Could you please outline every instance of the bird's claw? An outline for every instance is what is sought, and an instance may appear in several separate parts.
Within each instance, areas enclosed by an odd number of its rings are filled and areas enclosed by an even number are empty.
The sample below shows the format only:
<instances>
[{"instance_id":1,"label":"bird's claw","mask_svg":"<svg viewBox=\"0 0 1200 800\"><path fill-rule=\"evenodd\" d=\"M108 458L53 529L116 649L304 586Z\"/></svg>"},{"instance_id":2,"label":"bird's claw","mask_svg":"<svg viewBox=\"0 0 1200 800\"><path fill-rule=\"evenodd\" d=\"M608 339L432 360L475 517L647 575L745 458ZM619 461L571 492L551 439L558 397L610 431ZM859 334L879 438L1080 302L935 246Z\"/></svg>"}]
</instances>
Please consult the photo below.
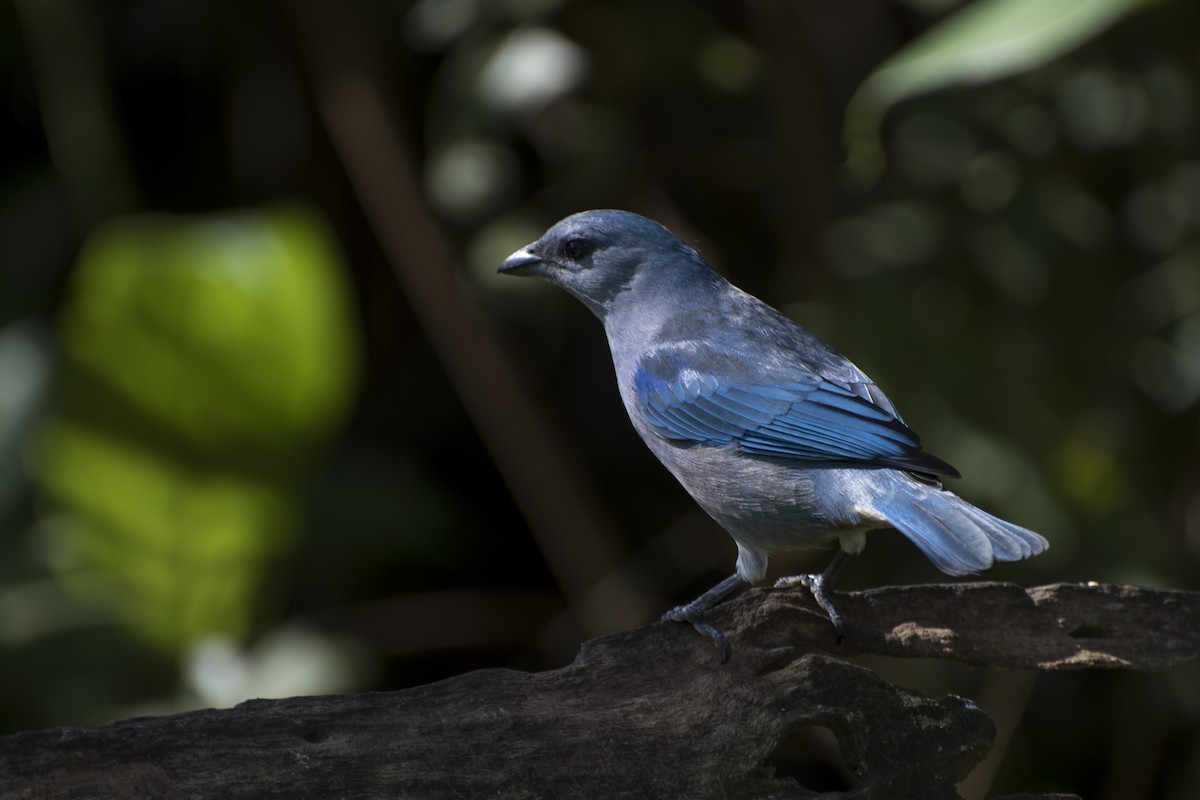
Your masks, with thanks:
<instances>
[{"instance_id":1,"label":"bird's claw","mask_svg":"<svg viewBox=\"0 0 1200 800\"><path fill-rule=\"evenodd\" d=\"M833 605L826 588L828 581L826 575L818 573L786 577L778 579L775 584L775 588L790 588L800 585L807 588L819 606L824 610L835 630L839 644L845 637L845 630L843 621L840 614Z\"/></svg>"},{"instance_id":2,"label":"bird's claw","mask_svg":"<svg viewBox=\"0 0 1200 800\"><path fill-rule=\"evenodd\" d=\"M731 656L731 646L723 633L708 620L702 609L693 608L689 603L670 610L662 616L662 621L683 622L691 624L695 630L711 639L714 644L722 653L721 664L727 663Z\"/></svg>"}]
</instances>

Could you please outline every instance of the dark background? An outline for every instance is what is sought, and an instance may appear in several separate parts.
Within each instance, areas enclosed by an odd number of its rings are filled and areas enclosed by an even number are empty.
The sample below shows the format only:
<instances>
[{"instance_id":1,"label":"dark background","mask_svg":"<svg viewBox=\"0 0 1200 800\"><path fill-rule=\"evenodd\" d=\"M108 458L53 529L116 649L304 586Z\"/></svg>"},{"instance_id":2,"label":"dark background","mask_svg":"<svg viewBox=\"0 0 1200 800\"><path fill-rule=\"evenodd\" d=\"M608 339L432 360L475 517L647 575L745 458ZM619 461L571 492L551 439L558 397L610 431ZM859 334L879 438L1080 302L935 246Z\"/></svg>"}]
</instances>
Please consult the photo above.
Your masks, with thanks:
<instances>
[{"instance_id":1,"label":"dark background","mask_svg":"<svg viewBox=\"0 0 1200 800\"><path fill-rule=\"evenodd\" d=\"M634 2L441 0L342 3L25 0L0 5L3 165L0 175L0 732L234 703L249 697L406 687L489 665L541 670L569 662L581 639L650 622L732 571L735 549L639 443L618 403L601 327L582 306L545 286L494 275L504 256L574 210L617 206L653 216L699 247L731 281L789 313L847 354L883 386L930 449L963 471L956 492L1050 538L1048 554L986 575L1024 584L1087 580L1200 590L1200 47L1200 6L1095 0L1077 22L1045 19L1031 2ZM926 691L975 697L1002 730L995 757L964 793L1060 789L1095 798L1192 798L1200 788L1200 676L1194 667L1139 673L1020 675L933 663L870 662L887 678ZM945 579L914 548L889 531L844 571L840 589ZM924 57L934 68L911 88L868 75L889 57L899 73ZM775 564L771 576L823 566L825 553ZM997 75L973 77L1003 37ZM884 114L880 137L846 121ZM992 15L952 27L960 6Z\"/></svg>"}]
</instances>

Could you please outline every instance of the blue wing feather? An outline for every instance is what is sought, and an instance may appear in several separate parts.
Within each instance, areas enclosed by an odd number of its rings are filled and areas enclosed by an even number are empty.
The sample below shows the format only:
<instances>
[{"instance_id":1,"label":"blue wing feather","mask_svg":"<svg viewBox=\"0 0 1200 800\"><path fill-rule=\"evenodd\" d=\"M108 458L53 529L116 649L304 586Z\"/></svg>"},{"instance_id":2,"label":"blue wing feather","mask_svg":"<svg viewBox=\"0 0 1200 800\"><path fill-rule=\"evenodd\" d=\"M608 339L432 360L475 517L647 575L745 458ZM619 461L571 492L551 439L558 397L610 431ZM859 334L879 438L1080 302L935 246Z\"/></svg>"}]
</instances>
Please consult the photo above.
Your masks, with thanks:
<instances>
[{"instance_id":1,"label":"blue wing feather","mask_svg":"<svg viewBox=\"0 0 1200 800\"><path fill-rule=\"evenodd\" d=\"M891 410L872 401L883 396L875 386L861 387L832 382L816 374L794 373L784 382L729 368L728 359L708 359L712 371L697 371L693 364L707 362L690 353L686 361L679 353L666 350L643 358L633 377L643 419L662 437L685 444L732 445L751 456L812 461L856 462L914 470L935 475L958 475L952 467L921 449L919 438Z\"/></svg>"}]
</instances>

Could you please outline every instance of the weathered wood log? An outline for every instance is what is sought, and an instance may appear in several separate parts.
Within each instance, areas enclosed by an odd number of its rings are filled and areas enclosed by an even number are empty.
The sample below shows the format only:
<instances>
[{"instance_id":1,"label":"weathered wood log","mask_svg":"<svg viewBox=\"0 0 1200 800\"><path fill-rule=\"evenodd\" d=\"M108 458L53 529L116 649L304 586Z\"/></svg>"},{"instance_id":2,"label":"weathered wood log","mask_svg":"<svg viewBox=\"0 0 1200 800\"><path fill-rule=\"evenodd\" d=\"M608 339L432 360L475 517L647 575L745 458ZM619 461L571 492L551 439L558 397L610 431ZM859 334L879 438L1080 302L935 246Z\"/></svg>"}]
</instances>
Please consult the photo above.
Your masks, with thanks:
<instances>
[{"instance_id":1,"label":"weathered wood log","mask_svg":"<svg viewBox=\"0 0 1200 800\"><path fill-rule=\"evenodd\" d=\"M839 644L813 602L801 591L754 590L717 608L712 617L734 643L733 659L722 665L711 643L685 626L662 623L588 642L570 666L535 674L493 668L398 692L246 702L233 709L124 720L88 728L61 728L0 737L0 798L168 797L545 798L808 798L822 796L778 754L789 737L811 725L831 730L851 778L839 797L956 799L955 785L986 755L993 737L991 722L970 701L950 695L936 700L889 684L833 655L874 653L902 657L938 657L1018 669L1139 668L1184 663L1200 654L1200 594L1097 585L1057 585L1025 590L1006 584L978 583L882 589L834 595L848 624L847 638Z\"/></svg>"},{"instance_id":2,"label":"weathered wood log","mask_svg":"<svg viewBox=\"0 0 1200 800\"><path fill-rule=\"evenodd\" d=\"M825 643L830 653L841 655L869 654L917 658L943 658L979 666L1038 670L1165 667L1200 660L1200 593L1092 583L1082 584L1061 583L1026 589L1011 584L980 582L892 587L835 595L837 607L847 622L847 639L835 646L828 624L811 599L801 592L767 592L756 604L757 612L769 620L747 626L746 635L784 646L786 641Z\"/></svg>"}]
</instances>

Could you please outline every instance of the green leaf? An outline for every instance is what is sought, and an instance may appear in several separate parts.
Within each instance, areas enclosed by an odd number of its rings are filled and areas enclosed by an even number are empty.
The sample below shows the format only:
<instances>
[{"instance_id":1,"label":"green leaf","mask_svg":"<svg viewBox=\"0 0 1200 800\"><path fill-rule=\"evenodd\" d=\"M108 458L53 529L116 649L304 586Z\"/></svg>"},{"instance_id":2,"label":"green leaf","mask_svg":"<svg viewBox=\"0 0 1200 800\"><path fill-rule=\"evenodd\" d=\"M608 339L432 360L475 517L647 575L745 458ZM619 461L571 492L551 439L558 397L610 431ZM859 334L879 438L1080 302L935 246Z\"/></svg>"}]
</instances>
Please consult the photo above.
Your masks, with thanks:
<instances>
[{"instance_id":1,"label":"green leaf","mask_svg":"<svg viewBox=\"0 0 1200 800\"><path fill-rule=\"evenodd\" d=\"M356 345L340 263L326 230L311 213L288 207L266 213L219 216L194 220L165 217L136 217L114 222L99 230L83 249L62 321L63 344L72 363L136 406L156 423L200 450L222 452L241 447L291 448L299 441L321 435L346 404L357 366Z\"/></svg>"},{"instance_id":2,"label":"green leaf","mask_svg":"<svg viewBox=\"0 0 1200 800\"><path fill-rule=\"evenodd\" d=\"M246 634L253 620L257 595L270 560L289 548L295 521L294 494L321 445L340 423L355 391L358 360L357 337L342 265L323 222L309 211L292 208L197 218L139 217L118 220L95 232L83 250L59 322L64 358L59 402L43 433L36 476L57 511L54 560L61 578L70 585L103 597L136 632L165 649L176 650L206 633Z\"/></svg>"},{"instance_id":3,"label":"green leaf","mask_svg":"<svg viewBox=\"0 0 1200 800\"><path fill-rule=\"evenodd\" d=\"M279 482L257 480L232 470L190 468L169 452L137 447L119 437L67 420L50 425L45 441L46 457L40 476L43 489L54 501L60 513L52 522L53 561L60 581L77 595L108 606L136 635L165 650L177 651L197 637L214 631L242 637L250 630L264 568L289 545L294 519L290 494Z\"/></svg>"},{"instance_id":4,"label":"green leaf","mask_svg":"<svg viewBox=\"0 0 1200 800\"><path fill-rule=\"evenodd\" d=\"M949 88L986 83L1037 68L1087 42L1124 17L1159 0L978 0L927 31L881 64L859 88L849 103L844 131L848 165L853 173L867 181L874 180L882 168L884 158L880 138L883 118L889 109L905 99Z\"/></svg>"}]
</instances>

